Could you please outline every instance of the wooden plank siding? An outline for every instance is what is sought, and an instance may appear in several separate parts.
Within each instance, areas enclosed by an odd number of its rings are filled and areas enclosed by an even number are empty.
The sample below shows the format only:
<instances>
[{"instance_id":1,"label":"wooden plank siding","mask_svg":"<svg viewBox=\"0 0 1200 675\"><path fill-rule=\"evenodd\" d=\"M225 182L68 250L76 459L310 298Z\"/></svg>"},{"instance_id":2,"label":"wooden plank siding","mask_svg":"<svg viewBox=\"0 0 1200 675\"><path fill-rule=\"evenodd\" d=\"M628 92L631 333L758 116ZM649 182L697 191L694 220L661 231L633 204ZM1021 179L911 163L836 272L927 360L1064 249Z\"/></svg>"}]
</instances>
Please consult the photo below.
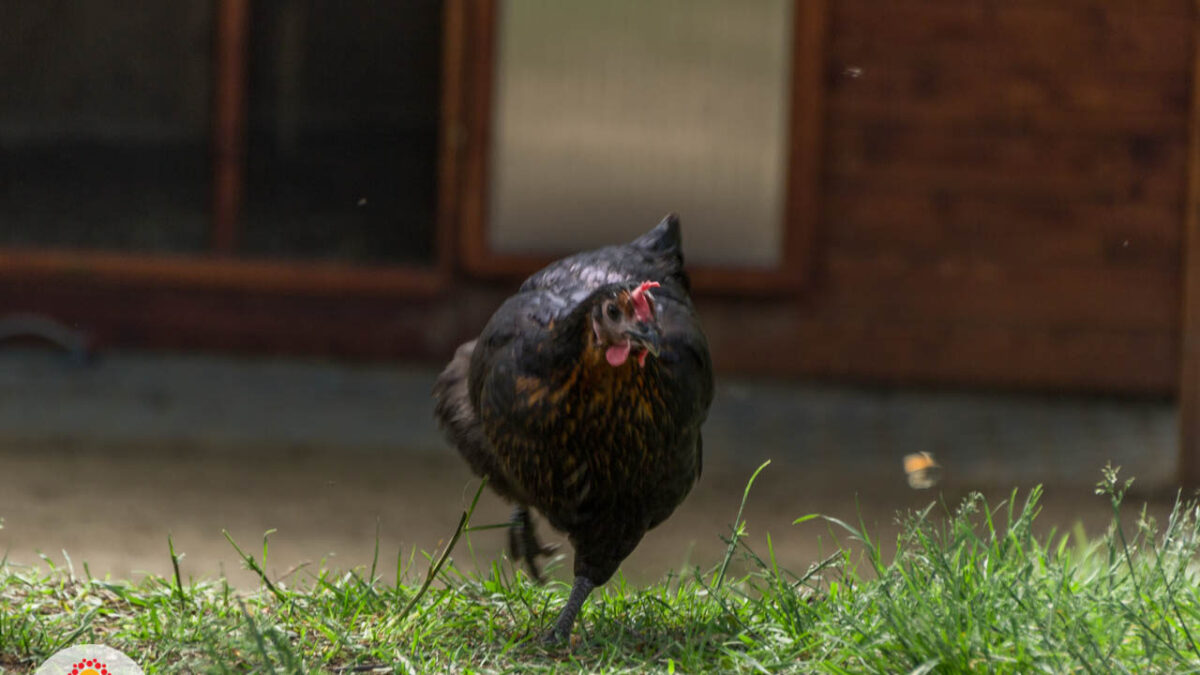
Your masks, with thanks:
<instances>
[{"instance_id":1,"label":"wooden plank siding","mask_svg":"<svg viewBox=\"0 0 1200 675\"><path fill-rule=\"evenodd\" d=\"M1190 2L1011 1L853 0L831 3L821 252L824 258L822 284L803 303L791 330L796 346L791 368L821 376L1159 392L1173 392L1178 374L1181 228L1187 172L1187 137L1191 87L1193 7Z\"/></svg>"}]
</instances>

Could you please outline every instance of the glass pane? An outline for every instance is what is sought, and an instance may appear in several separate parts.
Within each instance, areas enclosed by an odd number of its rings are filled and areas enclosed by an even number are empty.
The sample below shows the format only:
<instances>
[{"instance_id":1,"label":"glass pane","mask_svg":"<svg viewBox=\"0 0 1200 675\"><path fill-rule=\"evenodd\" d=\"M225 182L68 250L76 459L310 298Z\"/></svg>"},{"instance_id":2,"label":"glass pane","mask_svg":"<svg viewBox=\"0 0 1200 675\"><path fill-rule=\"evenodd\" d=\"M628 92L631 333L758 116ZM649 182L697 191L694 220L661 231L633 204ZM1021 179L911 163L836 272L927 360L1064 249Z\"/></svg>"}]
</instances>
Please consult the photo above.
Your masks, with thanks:
<instances>
[{"instance_id":1,"label":"glass pane","mask_svg":"<svg viewBox=\"0 0 1200 675\"><path fill-rule=\"evenodd\" d=\"M349 0L319 2L281 1L253 3L247 204L241 229L241 252L257 257L322 258L382 262L428 262L433 260L442 7L440 0L410 0L402 3Z\"/></svg>"},{"instance_id":2,"label":"glass pane","mask_svg":"<svg viewBox=\"0 0 1200 675\"><path fill-rule=\"evenodd\" d=\"M168 251L193 251L208 247L208 149L212 8L210 0L187 0L140 4L135 11L119 0L76 0L64 2L4 2L0 7L0 79L5 85L0 101L0 245Z\"/></svg>"},{"instance_id":3,"label":"glass pane","mask_svg":"<svg viewBox=\"0 0 1200 675\"><path fill-rule=\"evenodd\" d=\"M733 2L724 0L522 0L500 4L489 214L490 248L502 252L559 252L619 241L641 233L670 210L682 214L689 261L774 268L781 261L790 92L792 0Z\"/></svg>"}]
</instances>

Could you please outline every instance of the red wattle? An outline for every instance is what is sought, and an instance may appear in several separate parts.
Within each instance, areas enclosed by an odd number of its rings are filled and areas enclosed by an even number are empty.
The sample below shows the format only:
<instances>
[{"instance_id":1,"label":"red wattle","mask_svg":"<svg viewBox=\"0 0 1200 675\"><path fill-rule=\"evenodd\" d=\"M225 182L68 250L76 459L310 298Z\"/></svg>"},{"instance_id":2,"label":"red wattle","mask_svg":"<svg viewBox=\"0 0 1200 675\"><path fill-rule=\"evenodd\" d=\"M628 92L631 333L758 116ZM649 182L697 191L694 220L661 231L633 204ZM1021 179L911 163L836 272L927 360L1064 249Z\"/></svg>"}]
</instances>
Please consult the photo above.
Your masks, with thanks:
<instances>
[{"instance_id":1,"label":"red wattle","mask_svg":"<svg viewBox=\"0 0 1200 675\"><path fill-rule=\"evenodd\" d=\"M605 354L609 364L614 367L622 365L627 359L631 350L631 344L627 341L620 344L608 347Z\"/></svg>"}]
</instances>

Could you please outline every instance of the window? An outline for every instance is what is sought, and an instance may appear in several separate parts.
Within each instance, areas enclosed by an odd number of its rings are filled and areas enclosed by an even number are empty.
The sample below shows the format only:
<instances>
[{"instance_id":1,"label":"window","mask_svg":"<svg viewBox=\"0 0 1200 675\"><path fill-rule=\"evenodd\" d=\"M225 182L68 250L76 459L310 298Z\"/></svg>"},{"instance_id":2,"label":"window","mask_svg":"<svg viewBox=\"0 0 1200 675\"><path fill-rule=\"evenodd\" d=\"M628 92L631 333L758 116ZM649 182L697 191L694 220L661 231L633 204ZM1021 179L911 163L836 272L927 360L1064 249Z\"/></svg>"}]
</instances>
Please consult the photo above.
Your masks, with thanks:
<instances>
[{"instance_id":1,"label":"window","mask_svg":"<svg viewBox=\"0 0 1200 675\"><path fill-rule=\"evenodd\" d=\"M470 84L467 114L477 115L469 141L478 157L468 191L481 193L464 213L464 257L470 270L484 274L519 275L562 253L627 240L649 228L668 211L680 212L685 226L685 249L699 287L714 289L795 289L808 273L807 248L816 213L822 6L809 0L732 3L715 0L616 0L599 4L585 0L524 0L483 5L473 24L486 33L470 41L485 53Z\"/></svg>"}]
</instances>

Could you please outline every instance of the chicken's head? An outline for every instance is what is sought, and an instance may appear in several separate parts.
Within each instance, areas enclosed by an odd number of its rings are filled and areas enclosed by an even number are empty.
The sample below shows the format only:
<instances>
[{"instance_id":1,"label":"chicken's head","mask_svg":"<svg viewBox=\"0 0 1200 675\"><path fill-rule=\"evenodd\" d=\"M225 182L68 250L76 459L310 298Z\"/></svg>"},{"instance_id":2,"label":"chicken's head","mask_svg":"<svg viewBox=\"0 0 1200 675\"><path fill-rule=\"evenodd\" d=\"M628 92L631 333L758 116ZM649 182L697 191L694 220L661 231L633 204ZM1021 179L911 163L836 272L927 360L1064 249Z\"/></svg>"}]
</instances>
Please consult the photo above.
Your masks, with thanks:
<instances>
[{"instance_id":1,"label":"chicken's head","mask_svg":"<svg viewBox=\"0 0 1200 675\"><path fill-rule=\"evenodd\" d=\"M604 350L606 360L613 367L622 366L632 354L640 366L644 366L647 355L658 356L662 337L654 301L649 290L659 286L658 282L646 281L639 284L616 284L607 292L600 294L591 312L593 333L598 347Z\"/></svg>"}]
</instances>

